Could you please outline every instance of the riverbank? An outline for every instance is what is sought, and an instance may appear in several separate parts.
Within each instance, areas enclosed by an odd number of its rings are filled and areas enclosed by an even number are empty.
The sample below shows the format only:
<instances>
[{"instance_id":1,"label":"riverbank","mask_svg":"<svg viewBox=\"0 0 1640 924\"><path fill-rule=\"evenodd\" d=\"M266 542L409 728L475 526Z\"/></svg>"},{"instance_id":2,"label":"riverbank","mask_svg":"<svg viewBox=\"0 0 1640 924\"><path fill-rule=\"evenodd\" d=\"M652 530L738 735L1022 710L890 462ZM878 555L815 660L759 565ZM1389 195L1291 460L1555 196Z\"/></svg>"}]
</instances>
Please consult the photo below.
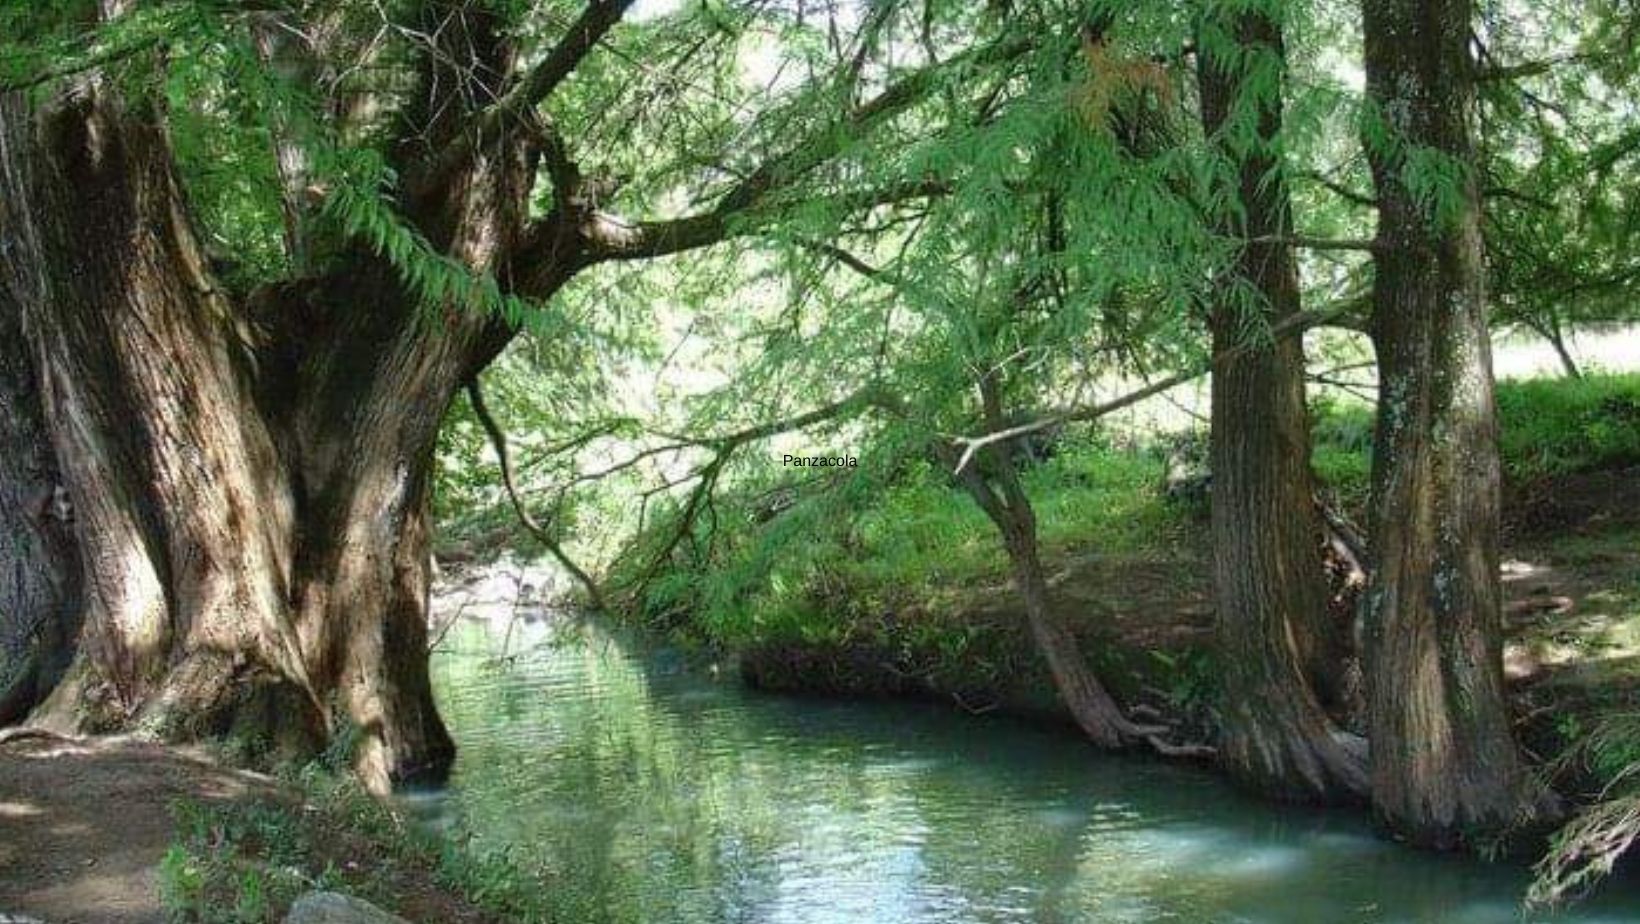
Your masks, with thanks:
<instances>
[{"instance_id":1,"label":"riverbank","mask_svg":"<svg viewBox=\"0 0 1640 924\"><path fill-rule=\"evenodd\" d=\"M1515 497L1504 547L1505 669L1523 739L1542 758L1554 760L1613 708L1632 700L1640 686L1640 468L1563 478L1533 486L1533 498ZM841 696L909 696L945 700L960 709L1072 725L1028 636L1023 615L1008 582L995 575L983 583L962 583L960 597L949 605L912 606L873 613L850 610L854 621L839 637L810 641L783 639L753 643L736 651L741 675L752 687L791 694ZM1185 543L1165 556L1056 555L1048 560L1056 606L1077 637L1084 654L1123 702L1148 716L1173 721L1184 739L1211 740L1216 689L1209 551L1204 544ZM1586 783L1574 766L1563 780L1572 787Z\"/></svg>"},{"instance_id":2,"label":"riverbank","mask_svg":"<svg viewBox=\"0 0 1640 924\"><path fill-rule=\"evenodd\" d=\"M52 924L159 924L164 921L278 923L299 896L321 890L358 896L412 921L475 924L545 918L526 914L539 899L517 884L523 880L409 829L392 810L339 777L313 772L285 779L228 767L203 748L173 747L122 738L72 739L24 730L0 736L0 920L18 913Z\"/></svg>"},{"instance_id":3,"label":"riverbank","mask_svg":"<svg viewBox=\"0 0 1640 924\"><path fill-rule=\"evenodd\" d=\"M637 586L621 618L738 661L747 683L791 694L936 698L966 710L1066 721L1045 669L1030 642L994 528L932 465L914 462L863 484L832 480L729 492L716 503L711 534L673 545L663 568L647 556L657 542L642 536L610 572L611 586ZM1563 755L1640 685L1640 375L1501 382L1498 393L1504 484L1506 668L1525 745L1546 762ZM1022 462L1021 477L1036 509L1041 553L1050 577L1050 602L1076 634L1083 652L1121 701L1149 718L1172 721L1179 741L1206 742L1214 739L1218 671L1214 663L1205 445L1199 433L1135 437L1109 432L1066 432ZM1369 405L1321 401L1314 412L1314 464L1328 504L1357 523L1364 522L1373 420ZM1561 761L1560 784L1576 798L1620 766L1583 774L1575 761ZM1347 633L1355 610L1350 588L1335 582L1334 615ZM672 525L658 516L648 530L664 544Z\"/></svg>"}]
</instances>

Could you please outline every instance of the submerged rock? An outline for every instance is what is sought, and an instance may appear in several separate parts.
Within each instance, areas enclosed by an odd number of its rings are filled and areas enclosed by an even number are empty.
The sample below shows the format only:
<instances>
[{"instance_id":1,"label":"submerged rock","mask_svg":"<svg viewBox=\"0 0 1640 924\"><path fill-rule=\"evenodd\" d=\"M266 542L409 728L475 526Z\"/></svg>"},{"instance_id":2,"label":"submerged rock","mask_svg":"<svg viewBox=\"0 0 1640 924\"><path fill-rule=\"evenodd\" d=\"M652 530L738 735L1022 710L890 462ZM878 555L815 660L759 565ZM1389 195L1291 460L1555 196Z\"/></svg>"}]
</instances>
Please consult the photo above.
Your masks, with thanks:
<instances>
[{"instance_id":1,"label":"submerged rock","mask_svg":"<svg viewBox=\"0 0 1640 924\"><path fill-rule=\"evenodd\" d=\"M283 924L410 924L405 919L389 913L363 900L332 892L311 892L297 899L292 905Z\"/></svg>"}]
</instances>

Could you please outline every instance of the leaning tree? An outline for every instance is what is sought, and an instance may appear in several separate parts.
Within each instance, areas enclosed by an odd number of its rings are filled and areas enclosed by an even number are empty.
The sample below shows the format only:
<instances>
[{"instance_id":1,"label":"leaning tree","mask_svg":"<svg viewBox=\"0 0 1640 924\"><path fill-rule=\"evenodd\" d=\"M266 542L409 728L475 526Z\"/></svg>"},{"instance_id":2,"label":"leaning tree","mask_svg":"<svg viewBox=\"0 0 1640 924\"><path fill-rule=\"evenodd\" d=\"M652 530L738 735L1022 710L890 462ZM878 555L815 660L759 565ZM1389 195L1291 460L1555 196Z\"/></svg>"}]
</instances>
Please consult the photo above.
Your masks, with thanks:
<instances>
[{"instance_id":1,"label":"leaning tree","mask_svg":"<svg viewBox=\"0 0 1640 924\"><path fill-rule=\"evenodd\" d=\"M345 731L359 771L374 788L442 772L454 750L430 696L425 625L430 581L429 474L438 425L451 399L579 274L599 264L664 256L745 234L799 200L847 209L938 193L927 174L882 185L839 167L854 139L893 119L974 63L1020 52L997 28L913 71L880 64L867 35L812 56L806 80L783 75L753 90L732 78L747 34L832 30L776 3L682 8L655 25L623 23L627 0L572 4L445 0L262 4L104 0L98 5L7 9L0 150L0 308L22 332L0 413L44 429L68 496L82 574L84 622L72 667L34 712L35 722L80 730L137 730L174 740L228 734L307 754ZM271 178L278 272L246 283L222 246L239 246L223 210L200 202L199 130L265 141L247 162ZM215 70L208 92L179 92L178 73ZM42 589L64 560L30 546ZM616 209L655 209L653 220L624 220ZM684 144L688 158L660 157Z\"/></svg>"}]
</instances>

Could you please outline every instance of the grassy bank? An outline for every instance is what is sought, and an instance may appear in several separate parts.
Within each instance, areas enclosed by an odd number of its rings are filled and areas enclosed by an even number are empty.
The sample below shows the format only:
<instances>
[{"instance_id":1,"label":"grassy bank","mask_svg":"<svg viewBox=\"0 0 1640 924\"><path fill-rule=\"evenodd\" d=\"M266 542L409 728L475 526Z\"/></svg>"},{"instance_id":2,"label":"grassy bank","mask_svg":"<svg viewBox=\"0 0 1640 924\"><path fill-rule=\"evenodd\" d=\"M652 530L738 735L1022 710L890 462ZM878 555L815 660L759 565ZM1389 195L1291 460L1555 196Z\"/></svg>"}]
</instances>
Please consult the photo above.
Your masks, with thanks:
<instances>
[{"instance_id":1,"label":"grassy bank","mask_svg":"<svg viewBox=\"0 0 1640 924\"><path fill-rule=\"evenodd\" d=\"M573 885L556 889L542 871L529 869L510 853L476 853L463 838L426 832L409 824L391 806L369 796L347 775L311 768L291 778L281 795L222 803L185 799L172 804L177 833L161 864L159 876L162 901L171 920L212 924L258 924L281 921L296 897L313 890L338 892L363 899L413 921L468 922L539 922L588 920L588 909L575 906Z\"/></svg>"},{"instance_id":2,"label":"grassy bank","mask_svg":"<svg viewBox=\"0 0 1640 924\"><path fill-rule=\"evenodd\" d=\"M626 616L694 643L739 654L748 679L765 687L808 692L942 696L973 709L1053 714L1056 707L1049 681L1028 640L1008 582L997 533L981 512L930 463L915 461L884 478L863 457L860 476L798 486L761 486L721 500L714 530L692 536L645 587ZM1208 722L1214 698L1205 492L1197 476L1205 449L1201 433L1143 440L1108 431L1063 434L1048 456L1029 463L1023 478L1036 506L1043 549L1061 614L1075 629L1088 657L1125 699ZM1498 395L1506 503L1506 556L1523 560L1508 582L1512 650L1522 688L1571 662L1597 663L1622 675L1637 643L1640 534L1627 470L1640 464L1640 375L1502 382ZM1372 414L1367 405L1332 402L1315 407L1315 467L1333 504L1361 521L1370 469ZM649 545L640 540L615 577L631 579ZM1574 683L1580 703L1609 678ZM786 489L785 507L769 516L767 497ZM1576 619L1556 610L1568 599ZM1348 619L1349 601L1339 600L1340 618Z\"/></svg>"}]
</instances>

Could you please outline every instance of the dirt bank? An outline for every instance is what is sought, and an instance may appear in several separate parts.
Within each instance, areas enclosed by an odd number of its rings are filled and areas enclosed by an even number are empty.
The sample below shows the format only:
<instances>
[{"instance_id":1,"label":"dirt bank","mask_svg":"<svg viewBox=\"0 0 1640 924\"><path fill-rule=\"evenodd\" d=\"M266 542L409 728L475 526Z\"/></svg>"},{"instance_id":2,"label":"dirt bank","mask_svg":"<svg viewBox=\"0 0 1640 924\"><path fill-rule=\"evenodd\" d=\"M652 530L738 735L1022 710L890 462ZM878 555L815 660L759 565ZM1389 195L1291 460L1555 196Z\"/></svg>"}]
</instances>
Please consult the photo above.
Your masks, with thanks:
<instances>
[{"instance_id":1,"label":"dirt bank","mask_svg":"<svg viewBox=\"0 0 1640 924\"><path fill-rule=\"evenodd\" d=\"M274 796L278 788L266 777L222 767L197 752L117 739L79 741L23 732L0 737L0 912L27 913L55 924L133 924L165 921L157 877L158 865L173 835L172 803L182 797L209 804Z\"/></svg>"},{"instance_id":2,"label":"dirt bank","mask_svg":"<svg viewBox=\"0 0 1640 924\"><path fill-rule=\"evenodd\" d=\"M1640 470L1628 469L1566 476L1511 487L1506 498L1504 558L1506 669L1523 739L1540 757L1556 753L1600 712L1640 691ZM963 589L957 606L904 607L891 612L856 614L843 642L761 644L739 652L742 675L753 686L778 692L848 696L911 696L943 699L965 709L1069 724L1026 632L1013 590L1000 580ZM1189 543L1169 557L1125 558L1087 554L1062 556L1052 562L1053 604L1075 631L1085 655L1124 702L1178 721L1185 738L1212 739L1213 621L1208 547Z\"/></svg>"},{"instance_id":3,"label":"dirt bank","mask_svg":"<svg viewBox=\"0 0 1640 924\"><path fill-rule=\"evenodd\" d=\"M484 922L493 920L439 886L433 870L400 860L388 847L351 830L348 822L307 803L299 792L269 777L223 766L201 750L170 747L119 738L81 740L17 731L0 734L0 914L26 914L52 924L160 924L170 919L162 897L162 860L181 837L177 809L184 805L194 818L232 818L237 813L261 820L287 819L293 845L286 845L292 890L284 895L270 892L255 919L279 921L292 898L316 884L328 868L337 872L332 886L363 894L416 922ZM230 843L233 833L213 819L207 839L232 854L230 861L239 874L268 865L253 843ZM221 905L205 886L199 902L244 912L244 904Z\"/></svg>"}]
</instances>

